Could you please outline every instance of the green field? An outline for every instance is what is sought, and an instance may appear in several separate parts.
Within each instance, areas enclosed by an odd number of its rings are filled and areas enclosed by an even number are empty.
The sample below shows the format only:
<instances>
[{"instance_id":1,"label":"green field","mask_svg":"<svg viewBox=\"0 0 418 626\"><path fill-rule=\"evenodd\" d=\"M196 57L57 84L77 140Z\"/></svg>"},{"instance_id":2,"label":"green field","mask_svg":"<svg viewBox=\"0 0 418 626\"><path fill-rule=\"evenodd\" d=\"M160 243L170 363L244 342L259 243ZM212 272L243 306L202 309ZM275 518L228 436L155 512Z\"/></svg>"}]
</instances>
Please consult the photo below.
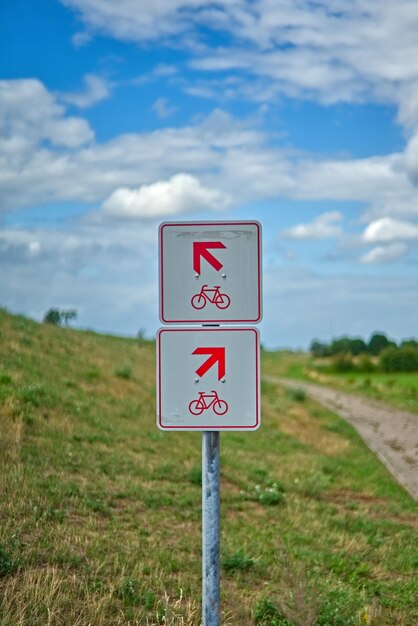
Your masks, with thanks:
<instances>
[{"instance_id":1,"label":"green field","mask_svg":"<svg viewBox=\"0 0 418 626\"><path fill-rule=\"evenodd\" d=\"M155 427L155 346L153 342L117 338L35 323L0 310L0 465L0 626L103 626L168 625L199 626L200 620L201 573L200 478L201 436L197 433L164 433ZM418 507L359 439L351 427L330 412L273 383L262 382L263 424L257 433L226 433L221 435L222 623L240 626L337 626L360 625L417 626ZM267 353L263 353L263 377L303 370L303 356Z\"/></svg>"},{"instance_id":2,"label":"green field","mask_svg":"<svg viewBox=\"0 0 418 626\"><path fill-rule=\"evenodd\" d=\"M314 359L307 354L277 353L267 352L265 358L271 373L281 376L323 384L349 392L361 394L389 403L404 409L418 413L418 372L404 373L388 373L376 371L368 372L351 371L345 372L337 372L332 368L330 359Z\"/></svg>"}]
</instances>

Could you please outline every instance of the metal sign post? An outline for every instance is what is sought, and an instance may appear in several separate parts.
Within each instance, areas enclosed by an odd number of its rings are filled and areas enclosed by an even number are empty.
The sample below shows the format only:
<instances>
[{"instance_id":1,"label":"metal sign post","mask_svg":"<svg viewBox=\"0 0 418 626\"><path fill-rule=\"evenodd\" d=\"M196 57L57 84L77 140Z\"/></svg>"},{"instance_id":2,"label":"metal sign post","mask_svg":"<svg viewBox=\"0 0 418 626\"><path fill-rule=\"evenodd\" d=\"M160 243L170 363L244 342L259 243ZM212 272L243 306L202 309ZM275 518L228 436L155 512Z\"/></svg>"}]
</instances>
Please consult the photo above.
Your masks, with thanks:
<instances>
[{"instance_id":1,"label":"metal sign post","mask_svg":"<svg viewBox=\"0 0 418 626\"><path fill-rule=\"evenodd\" d=\"M202 435L202 608L203 626L220 626L220 621L220 433L215 431L204 431Z\"/></svg>"},{"instance_id":2,"label":"metal sign post","mask_svg":"<svg viewBox=\"0 0 418 626\"><path fill-rule=\"evenodd\" d=\"M257 221L170 222L161 224L159 230L159 249L160 321L165 324L190 324L191 328L161 328L157 337L157 425L162 430L202 430L202 626L220 626L220 430L243 431L256 430L260 424L260 350L259 333L255 328L231 327L227 325L257 324L262 317L261 225ZM216 328L195 328L205 324Z\"/></svg>"}]
</instances>

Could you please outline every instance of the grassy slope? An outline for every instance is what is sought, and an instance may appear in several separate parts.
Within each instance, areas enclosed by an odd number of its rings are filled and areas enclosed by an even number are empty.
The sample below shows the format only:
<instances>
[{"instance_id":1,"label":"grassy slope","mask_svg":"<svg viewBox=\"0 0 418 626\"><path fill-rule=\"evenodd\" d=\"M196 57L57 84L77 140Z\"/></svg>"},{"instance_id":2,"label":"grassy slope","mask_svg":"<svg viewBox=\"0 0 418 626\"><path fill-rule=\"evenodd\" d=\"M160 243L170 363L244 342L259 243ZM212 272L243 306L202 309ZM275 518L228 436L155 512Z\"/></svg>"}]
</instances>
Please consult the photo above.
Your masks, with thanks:
<instances>
[{"instance_id":1,"label":"grassy slope","mask_svg":"<svg viewBox=\"0 0 418 626\"><path fill-rule=\"evenodd\" d=\"M0 626L72 625L199 624L201 531L199 470L201 437L198 433L161 433L155 426L155 344L39 325L0 310ZM298 402L278 386L263 383L263 425L257 433L222 434L222 603L225 624L300 625L329 625L370 624L373 611L382 611L381 624L409 626L416 624L415 601L418 533L416 504L397 486L348 425L310 401ZM274 373L280 356L265 354L264 374ZM289 600L288 622L280 619L277 607Z\"/></svg>"},{"instance_id":2,"label":"grassy slope","mask_svg":"<svg viewBox=\"0 0 418 626\"><path fill-rule=\"evenodd\" d=\"M365 395L388 403L406 410L418 413L418 376L416 372L407 373L363 372L354 371L342 372L335 371L330 365L329 359L312 359L308 354L276 353L269 353L267 357L269 364L270 370L278 376L282 376L324 384L348 392Z\"/></svg>"}]
</instances>

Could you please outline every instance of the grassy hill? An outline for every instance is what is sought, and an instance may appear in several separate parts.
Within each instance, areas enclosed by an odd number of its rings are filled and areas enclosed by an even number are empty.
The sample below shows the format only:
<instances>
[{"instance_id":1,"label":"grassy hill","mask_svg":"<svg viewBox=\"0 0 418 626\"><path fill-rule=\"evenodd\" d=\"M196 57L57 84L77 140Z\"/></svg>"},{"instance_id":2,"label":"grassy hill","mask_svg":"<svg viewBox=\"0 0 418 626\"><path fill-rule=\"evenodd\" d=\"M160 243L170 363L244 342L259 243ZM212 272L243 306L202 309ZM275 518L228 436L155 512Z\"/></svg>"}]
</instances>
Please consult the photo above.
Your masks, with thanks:
<instances>
[{"instance_id":1,"label":"grassy hill","mask_svg":"<svg viewBox=\"0 0 418 626\"><path fill-rule=\"evenodd\" d=\"M201 566L200 487L201 434L197 433L162 433L155 427L155 346L152 342L117 338L40 324L0 311L0 626L200 625ZM366 624L414 626L418 621L416 610L418 525L417 504L398 486L348 425L300 394L266 382L262 384L263 424L257 433L224 433L221 438L222 592L223 624L274 626L342 626ZM282 355L263 354L263 375L272 373Z\"/></svg>"}]
</instances>

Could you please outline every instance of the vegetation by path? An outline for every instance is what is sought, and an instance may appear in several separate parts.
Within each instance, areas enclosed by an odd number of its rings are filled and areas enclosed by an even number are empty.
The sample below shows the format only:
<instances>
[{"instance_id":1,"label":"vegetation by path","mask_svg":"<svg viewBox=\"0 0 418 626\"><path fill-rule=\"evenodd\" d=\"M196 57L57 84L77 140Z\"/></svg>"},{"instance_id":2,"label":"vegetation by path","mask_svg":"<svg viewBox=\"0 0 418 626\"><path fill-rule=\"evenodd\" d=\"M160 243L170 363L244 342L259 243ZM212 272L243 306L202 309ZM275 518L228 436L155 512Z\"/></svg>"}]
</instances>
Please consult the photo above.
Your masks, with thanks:
<instances>
[{"instance_id":1,"label":"vegetation by path","mask_svg":"<svg viewBox=\"0 0 418 626\"><path fill-rule=\"evenodd\" d=\"M163 624L197 626L200 622L200 498L200 435L196 433L162 433L155 426L155 345L151 342L115 338L36 323L0 312L0 626L64 626L135 626ZM416 610L418 521L416 505L364 445L352 428L331 412L272 383L262 383L263 424L257 433L228 433L221 436L222 594L223 624L270 626L344 626L366 624L414 626L418 619ZM263 354L263 375L275 375L275 368L268 354Z\"/></svg>"},{"instance_id":2,"label":"vegetation by path","mask_svg":"<svg viewBox=\"0 0 418 626\"><path fill-rule=\"evenodd\" d=\"M418 415L395 409L384 404L351 394L344 393L327 387L305 382L298 382L298 389L307 393L313 398L343 417L355 428L369 447L416 500L418 500ZM295 385L293 380L280 378L277 382L294 389Z\"/></svg>"},{"instance_id":3,"label":"vegetation by path","mask_svg":"<svg viewBox=\"0 0 418 626\"><path fill-rule=\"evenodd\" d=\"M389 373L377 371L362 372L358 371L338 371L331 365L327 359L316 359L305 353L295 353L285 352L281 353L265 352L265 359L268 369L276 375L303 381L316 383L344 391L351 392L386 402L392 405L418 414L418 374L414 372L410 373L404 372Z\"/></svg>"}]
</instances>

